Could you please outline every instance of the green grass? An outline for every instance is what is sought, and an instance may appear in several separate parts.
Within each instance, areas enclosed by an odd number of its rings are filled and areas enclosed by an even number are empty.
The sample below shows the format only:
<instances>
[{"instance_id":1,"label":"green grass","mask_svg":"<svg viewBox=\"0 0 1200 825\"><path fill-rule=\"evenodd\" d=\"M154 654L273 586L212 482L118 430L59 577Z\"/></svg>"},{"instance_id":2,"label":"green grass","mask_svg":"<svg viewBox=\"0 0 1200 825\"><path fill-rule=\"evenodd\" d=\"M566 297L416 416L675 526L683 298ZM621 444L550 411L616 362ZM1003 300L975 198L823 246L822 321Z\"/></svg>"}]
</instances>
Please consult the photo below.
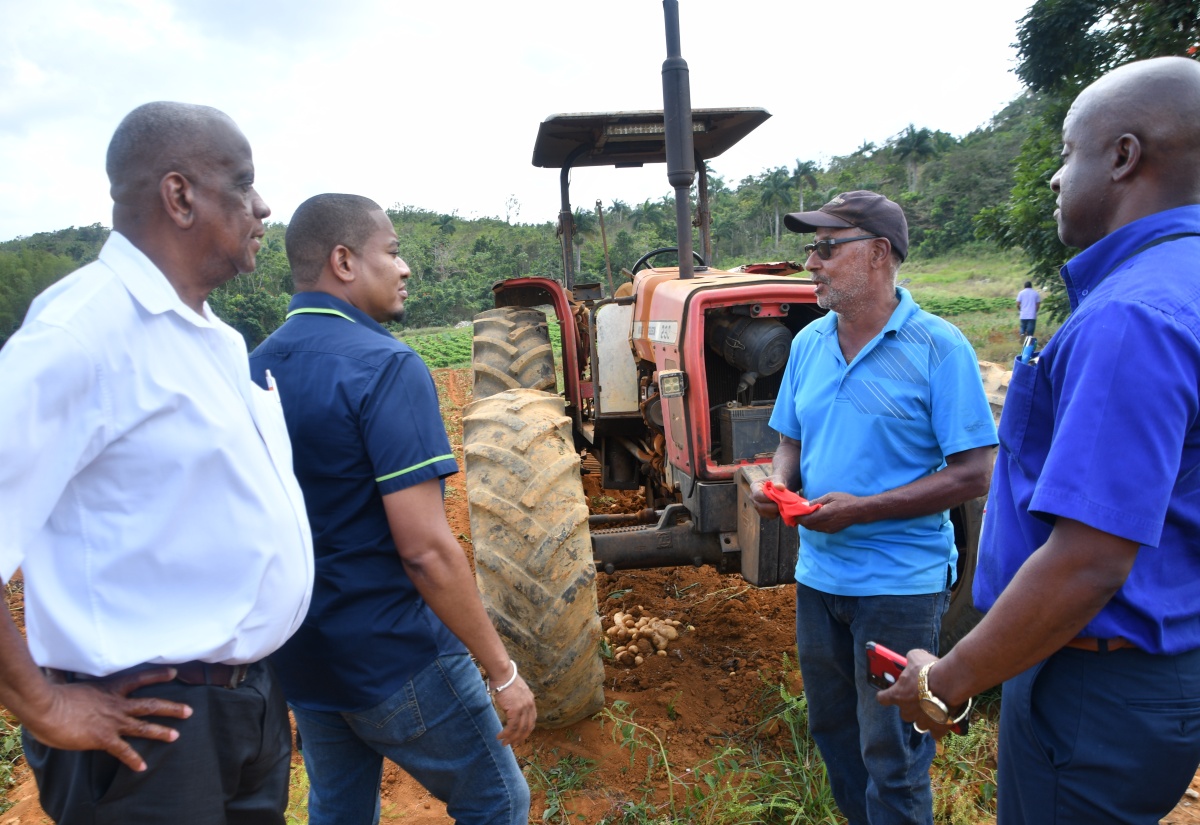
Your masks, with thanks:
<instances>
[{"instance_id":1,"label":"green grass","mask_svg":"<svg viewBox=\"0 0 1200 825\"><path fill-rule=\"evenodd\" d=\"M932 768L935 822L947 825L971 825L996 814L996 765L1000 693L997 687L977 698L967 736L945 736Z\"/></svg>"},{"instance_id":2,"label":"green grass","mask_svg":"<svg viewBox=\"0 0 1200 825\"><path fill-rule=\"evenodd\" d=\"M397 336L414 349L431 369L460 367L469 365L471 356L471 326L456 328L428 328L405 331Z\"/></svg>"},{"instance_id":3,"label":"green grass","mask_svg":"<svg viewBox=\"0 0 1200 825\"><path fill-rule=\"evenodd\" d=\"M1021 254L981 250L968 254L954 254L931 259L915 259L903 264L899 276L901 282L909 278L908 288L916 294L939 292L952 296L985 297L1003 297L1013 300L1015 310L1015 296L1027 278L1027 264Z\"/></svg>"},{"instance_id":4,"label":"green grass","mask_svg":"<svg viewBox=\"0 0 1200 825\"><path fill-rule=\"evenodd\" d=\"M309 784L306 771L302 764L293 764L289 781L288 804L285 814L286 825L304 825L308 822L307 803Z\"/></svg>"},{"instance_id":5,"label":"green grass","mask_svg":"<svg viewBox=\"0 0 1200 825\"><path fill-rule=\"evenodd\" d=\"M838 825L844 822L832 796L825 767L807 729L807 705L804 695L794 696L783 685L764 675L758 693L758 721L743 730L734 732L705 759L688 767L674 762L665 741L637 720L637 709L626 701L616 701L595 717L629 758L624 770L632 779L629 790L596 786L592 776L597 767L595 761L576 755L560 755L556 748L534 750L530 758L521 760L532 791L544 793L545 805L531 812L531 822L564 825L579 820L571 801L579 794L605 793L611 804L597 825ZM932 767L934 820L937 825L972 825L996 816L996 738L1000 691L994 690L979 698L967 737L944 737ZM307 824L308 779L302 765L293 766L286 819L288 825ZM788 656L782 656L781 674L795 669ZM3 740L7 741L15 730L11 725Z\"/></svg>"},{"instance_id":6,"label":"green grass","mask_svg":"<svg viewBox=\"0 0 1200 825\"><path fill-rule=\"evenodd\" d=\"M792 696L783 686L764 683L762 721L743 731L735 732L704 761L686 767L673 763L667 747L654 731L636 721L637 711L628 702L616 701L597 716L602 726L609 727L613 741L630 755L626 770L637 782L632 793L614 793L612 809L600 822L604 825L668 825L697 823L711 825L797 825L809 823L836 825L842 821L829 788L825 768L807 731L807 705L803 696Z\"/></svg>"},{"instance_id":7,"label":"green grass","mask_svg":"<svg viewBox=\"0 0 1200 825\"><path fill-rule=\"evenodd\" d=\"M472 325L459 327L420 328L396 332L396 337L410 345L431 369L452 368L464 368L470 366L472 346ZM559 374L559 386L561 386L561 358L559 354L560 329L557 321L552 316L548 320L548 330L551 343L555 351L555 364Z\"/></svg>"},{"instance_id":8,"label":"green grass","mask_svg":"<svg viewBox=\"0 0 1200 825\"><path fill-rule=\"evenodd\" d=\"M21 727L6 718L0 716L0 814L8 810L16 803L8 797L15 783L14 776L14 770L18 762L23 756L23 748L21 740Z\"/></svg>"},{"instance_id":9,"label":"green grass","mask_svg":"<svg viewBox=\"0 0 1200 825\"><path fill-rule=\"evenodd\" d=\"M543 823L556 823L563 825L570 821L569 800L572 794L584 788L587 778L596 768L595 761L573 755L559 757L556 749L551 749L548 755L537 751L526 764L525 771L532 791L543 791L546 799L541 819Z\"/></svg>"}]
</instances>

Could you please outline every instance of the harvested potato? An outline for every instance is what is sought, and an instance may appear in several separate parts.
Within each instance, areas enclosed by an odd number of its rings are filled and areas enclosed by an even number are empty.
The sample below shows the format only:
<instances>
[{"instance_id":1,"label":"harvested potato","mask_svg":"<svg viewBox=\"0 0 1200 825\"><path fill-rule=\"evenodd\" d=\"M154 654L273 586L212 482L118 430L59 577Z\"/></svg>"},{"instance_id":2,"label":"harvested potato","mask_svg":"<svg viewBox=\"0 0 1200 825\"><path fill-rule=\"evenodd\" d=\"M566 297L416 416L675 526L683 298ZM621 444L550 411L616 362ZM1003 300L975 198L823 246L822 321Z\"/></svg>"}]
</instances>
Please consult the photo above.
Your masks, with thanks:
<instances>
[{"instance_id":1,"label":"harvested potato","mask_svg":"<svg viewBox=\"0 0 1200 825\"><path fill-rule=\"evenodd\" d=\"M651 655L666 656L671 643L679 638L684 625L678 620L645 615L641 605L633 609L615 611L611 617L611 626L604 632L616 645L613 654L613 663L629 666L641 665ZM687 630L694 630L694 626L688 625Z\"/></svg>"}]
</instances>

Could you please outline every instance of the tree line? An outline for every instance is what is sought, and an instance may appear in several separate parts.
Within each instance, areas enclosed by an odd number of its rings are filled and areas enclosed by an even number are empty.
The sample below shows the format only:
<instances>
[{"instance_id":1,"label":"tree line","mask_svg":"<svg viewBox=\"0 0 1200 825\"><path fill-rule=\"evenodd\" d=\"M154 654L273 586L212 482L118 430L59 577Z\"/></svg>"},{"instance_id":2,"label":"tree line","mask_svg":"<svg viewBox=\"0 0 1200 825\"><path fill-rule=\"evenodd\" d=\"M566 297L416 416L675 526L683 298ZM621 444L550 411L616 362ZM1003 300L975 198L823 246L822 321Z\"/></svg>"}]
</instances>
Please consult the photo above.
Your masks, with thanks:
<instances>
[{"instance_id":1,"label":"tree line","mask_svg":"<svg viewBox=\"0 0 1200 825\"><path fill-rule=\"evenodd\" d=\"M982 209L1003 199L1012 184L1012 165L1027 131L1028 101L1016 101L986 126L960 139L943 132L912 126L877 145L866 144L850 156L833 158L824 169L811 160L768 169L732 184L712 170L709 180L715 266L728 267L756 260L803 259L803 238L780 230L782 213L820 206L839 191L867 188L883 192L902 204L910 218L913 256L935 256L978 241L971 220ZM562 279L562 253L555 223L521 224L495 218L467 219L400 203L387 210L399 236L400 252L412 270L406 325L420 327L452 325L491 307L491 287L496 281L521 275ZM621 273L651 248L676 245L673 195L636 204L613 200L599 210L575 209L572 253L579 282L595 280L609 291L628 276ZM0 343L16 330L32 298L52 282L96 257L109 231L98 225L37 234L0 244ZM240 276L214 292L209 305L254 345L282 322L293 285L284 247L285 223L269 223L254 273ZM602 236L607 239L607 262Z\"/></svg>"},{"instance_id":2,"label":"tree line","mask_svg":"<svg viewBox=\"0 0 1200 825\"><path fill-rule=\"evenodd\" d=\"M1200 56L1200 0L1037 0L1019 24L1017 72L1027 90L986 125L961 138L917 124L821 165L801 157L733 183L710 169L709 188L715 266L726 268L755 260L803 260L802 237L783 231L783 213L816 208L841 191L871 188L903 205L910 224L910 258L935 257L980 245L1024 250L1034 282L1052 288L1051 309L1061 317L1066 306L1057 269L1072 254L1057 241L1049 179L1057 168L1062 120L1071 101L1084 86L1121 62L1163 54ZM512 276L562 277L562 254L554 223L522 224L496 218L467 219L398 203L387 211L397 229L402 255L412 270L406 325L420 327L452 325L491 307L491 284ZM613 200L598 211L576 207L572 250L578 282L595 280L610 290L624 278L621 272L649 249L675 244L673 195L636 204ZM19 325L32 298L52 282L95 257L109 230L97 224L0 242L0 345ZM214 291L209 304L253 346L283 321L292 286L283 243L285 224L269 223L256 270Z\"/></svg>"}]
</instances>

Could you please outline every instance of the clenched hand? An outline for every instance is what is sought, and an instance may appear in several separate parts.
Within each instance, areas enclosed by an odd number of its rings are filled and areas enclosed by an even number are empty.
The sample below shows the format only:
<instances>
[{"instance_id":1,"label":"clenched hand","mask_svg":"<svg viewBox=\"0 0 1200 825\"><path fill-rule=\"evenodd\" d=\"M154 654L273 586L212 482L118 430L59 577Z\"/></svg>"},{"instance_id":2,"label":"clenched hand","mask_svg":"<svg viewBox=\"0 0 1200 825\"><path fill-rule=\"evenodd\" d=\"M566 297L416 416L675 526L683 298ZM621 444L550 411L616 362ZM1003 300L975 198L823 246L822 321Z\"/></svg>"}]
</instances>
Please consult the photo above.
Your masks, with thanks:
<instances>
[{"instance_id":1,"label":"clenched hand","mask_svg":"<svg viewBox=\"0 0 1200 825\"><path fill-rule=\"evenodd\" d=\"M497 737L501 743L514 747L524 742L532 731L536 721L537 714L534 697L530 689L523 679L518 675L513 684L494 696L495 703L503 715L504 727Z\"/></svg>"}]
</instances>

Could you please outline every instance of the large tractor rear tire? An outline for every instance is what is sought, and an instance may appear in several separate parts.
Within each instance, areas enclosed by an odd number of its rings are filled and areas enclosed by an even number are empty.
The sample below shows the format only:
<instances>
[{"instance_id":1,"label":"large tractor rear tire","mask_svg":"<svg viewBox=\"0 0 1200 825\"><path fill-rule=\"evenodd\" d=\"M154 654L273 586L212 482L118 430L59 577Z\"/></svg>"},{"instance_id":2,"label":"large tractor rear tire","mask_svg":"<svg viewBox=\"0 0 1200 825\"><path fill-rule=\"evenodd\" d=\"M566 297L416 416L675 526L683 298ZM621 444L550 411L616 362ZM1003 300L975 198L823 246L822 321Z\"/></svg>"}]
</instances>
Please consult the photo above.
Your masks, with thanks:
<instances>
[{"instance_id":1,"label":"large tractor rear tire","mask_svg":"<svg viewBox=\"0 0 1200 825\"><path fill-rule=\"evenodd\" d=\"M473 396L478 400L512 389L527 388L554 392L556 388L555 369L545 313L538 310L518 307L504 307L486 311L475 316L472 342Z\"/></svg>"},{"instance_id":2,"label":"large tractor rear tire","mask_svg":"<svg viewBox=\"0 0 1200 825\"><path fill-rule=\"evenodd\" d=\"M977 558L987 496L963 503L951 514L955 525L955 537L959 552L957 579L952 589L950 604L943 618L939 644L943 656L978 624L983 615L974 605L972 589L977 567ZM998 424L1012 372L993 362L980 361L979 365L985 392L994 417Z\"/></svg>"},{"instance_id":3,"label":"large tractor rear tire","mask_svg":"<svg viewBox=\"0 0 1200 825\"><path fill-rule=\"evenodd\" d=\"M939 644L939 655L943 656L978 624L983 615L974 605L972 589L977 566L978 548L986 496L963 503L952 516L956 522L956 541L959 552L957 579L952 588L950 602L942 620Z\"/></svg>"},{"instance_id":4,"label":"large tractor rear tire","mask_svg":"<svg viewBox=\"0 0 1200 825\"><path fill-rule=\"evenodd\" d=\"M601 632L594 582L595 572L578 456L561 396L521 388L472 402L463 412L463 438L468 501L477 579L486 609L537 700L539 726L564 727L596 712L603 707L603 666L599 656Z\"/></svg>"}]
</instances>

